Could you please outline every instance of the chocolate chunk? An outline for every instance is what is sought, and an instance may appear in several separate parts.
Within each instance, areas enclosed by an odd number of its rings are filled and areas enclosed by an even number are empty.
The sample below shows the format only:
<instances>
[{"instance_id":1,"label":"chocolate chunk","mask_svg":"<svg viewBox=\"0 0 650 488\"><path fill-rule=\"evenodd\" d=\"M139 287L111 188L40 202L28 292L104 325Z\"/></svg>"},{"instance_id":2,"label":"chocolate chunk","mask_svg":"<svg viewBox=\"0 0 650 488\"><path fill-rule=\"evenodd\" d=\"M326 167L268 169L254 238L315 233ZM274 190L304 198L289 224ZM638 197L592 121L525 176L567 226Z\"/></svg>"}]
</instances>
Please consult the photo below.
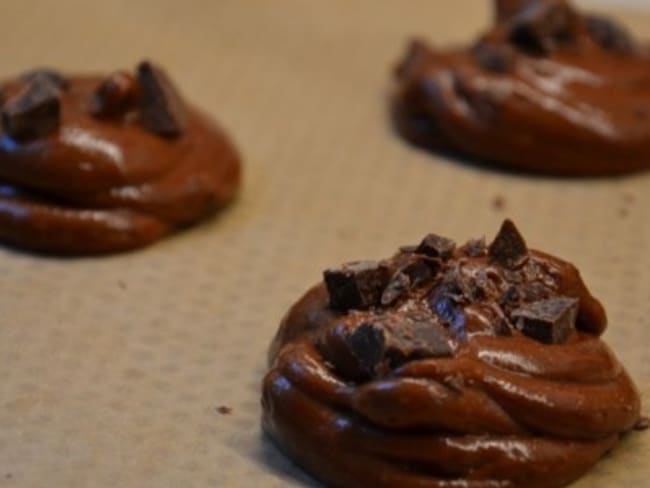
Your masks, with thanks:
<instances>
[{"instance_id":1,"label":"chocolate chunk","mask_svg":"<svg viewBox=\"0 0 650 488\"><path fill-rule=\"evenodd\" d=\"M636 49L635 43L633 39L625 28L607 17L596 15L590 15L585 18L586 28L592 39L604 49L623 54L633 53Z\"/></svg>"},{"instance_id":2,"label":"chocolate chunk","mask_svg":"<svg viewBox=\"0 0 650 488\"><path fill-rule=\"evenodd\" d=\"M382 323L385 333L385 355L391 367L397 367L408 361L427 358L451 356L452 352L448 337L443 328L429 317L423 314L412 314L408 316L402 317L400 321L390 320Z\"/></svg>"},{"instance_id":3,"label":"chocolate chunk","mask_svg":"<svg viewBox=\"0 0 650 488\"><path fill-rule=\"evenodd\" d=\"M385 346L385 337L382 329L369 322L363 322L351 328L340 323L329 330L321 347L325 347L325 356L344 377L354 381L365 381L380 373L381 367L384 360Z\"/></svg>"},{"instance_id":4,"label":"chocolate chunk","mask_svg":"<svg viewBox=\"0 0 650 488\"><path fill-rule=\"evenodd\" d=\"M472 239L462 246L461 251L463 254L469 257L476 257L483 256L486 252L487 247L486 245L485 238L478 239Z\"/></svg>"},{"instance_id":5,"label":"chocolate chunk","mask_svg":"<svg viewBox=\"0 0 650 488\"><path fill-rule=\"evenodd\" d=\"M433 234L428 234L422 241L417 248L415 252L417 253L426 255L432 257L437 257L443 259L447 259L451 257L456 246L453 240Z\"/></svg>"},{"instance_id":6,"label":"chocolate chunk","mask_svg":"<svg viewBox=\"0 0 650 488\"><path fill-rule=\"evenodd\" d=\"M564 0L545 0L547 1L531 2L518 14L510 22L508 37L510 42L516 47L522 51L532 55L547 55L559 46L568 44L575 39L579 22L579 15Z\"/></svg>"},{"instance_id":7,"label":"chocolate chunk","mask_svg":"<svg viewBox=\"0 0 650 488\"><path fill-rule=\"evenodd\" d=\"M138 65L137 76L141 92L140 103L142 122L148 130L165 137L175 137L181 134L185 124L185 114L183 102L163 70L146 61Z\"/></svg>"},{"instance_id":8,"label":"chocolate chunk","mask_svg":"<svg viewBox=\"0 0 650 488\"><path fill-rule=\"evenodd\" d=\"M403 296L405 296L411 288L411 281L408 275L407 275L400 270L395 273L384 290L381 297L381 304L385 306L390 305Z\"/></svg>"},{"instance_id":9,"label":"chocolate chunk","mask_svg":"<svg viewBox=\"0 0 650 488\"><path fill-rule=\"evenodd\" d=\"M57 129L60 119L60 91L57 85L45 78L34 78L4 104L2 112L2 122L4 131L12 137L18 140L26 140L45 136Z\"/></svg>"},{"instance_id":10,"label":"chocolate chunk","mask_svg":"<svg viewBox=\"0 0 650 488\"><path fill-rule=\"evenodd\" d=\"M472 49L472 53L480 67L488 71L499 73L505 73L511 70L515 62L515 54L512 48L503 45L481 42Z\"/></svg>"},{"instance_id":11,"label":"chocolate chunk","mask_svg":"<svg viewBox=\"0 0 650 488\"><path fill-rule=\"evenodd\" d=\"M329 269L324 272L324 280L328 290L330 299L330 307L337 310L346 311L350 309L364 309L378 304L390 277L388 267L373 261L364 261L345 264L337 269Z\"/></svg>"},{"instance_id":12,"label":"chocolate chunk","mask_svg":"<svg viewBox=\"0 0 650 488\"><path fill-rule=\"evenodd\" d=\"M503 293L499 300L499 304L503 306L512 306L518 304L520 298L520 294L516 286L509 286Z\"/></svg>"},{"instance_id":13,"label":"chocolate chunk","mask_svg":"<svg viewBox=\"0 0 650 488\"><path fill-rule=\"evenodd\" d=\"M408 293L412 289L417 287L433 278L441 265L438 260L420 256L412 258L405 264L400 267L392 276L382 295L381 300L381 305L389 305Z\"/></svg>"},{"instance_id":14,"label":"chocolate chunk","mask_svg":"<svg viewBox=\"0 0 650 488\"><path fill-rule=\"evenodd\" d=\"M41 68L39 69L33 70L26 73L21 76L22 80L30 83L34 81L44 81L52 84L60 89L65 89L68 85L67 79L58 71L48 68Z\"/></svg>"},{"instance_id":15,"label":"chocolate chunk","mask_svg":"<svg viewBox=\"0 0 650 488\"><path fill-rule=\"evenodd\" d=\"M95 92L91 101L90 110L93 115L100 116L111 116L122 115L135 107L138 96L138 89L136 81L132 75L123 71L119 71L112 74L102 82Z\"/></svg>"},{"instance_id":16,"label":"chocolate chunk","mask_svg":"<svg viewBox=\"0 0 650 488\"><path fill-rule=\"evenodd\" d=\"M465 326L465 316L462 308L460 305L462 298L461 291L453 288L452 284L444 283L431 294L429 301L429 305L431 309L439 318L443 323L450 327L458 338L463 338L465 335L464 324Z\"/></svg>"},{"instance_id":17,"label":"chocolate chunk","mask_svg":"<svg viewBox=\"0 0 650 488\"><path fill-rule=\"evenodd\" d=\"M488 252L490 259L495 262L506 268L513 269L518 267L524 263L528 257L528 250L525 241L512 221L507 218L503 223L496 237L489 247Z\"/></svg>"},{"instance_id":18,"label":"chocolate chunk","mask_svg":"<svg viewBox=\"0 0 650 488\"><path fill-rule=\"evenodd\" d=\"M526 335L541 342L552 344L564 342L568 337L575 326L579 305L579 301L575 298L561 297L556 297L527 304L513 311L511 316L517 327Z\"/></svg>"}]
</instances>

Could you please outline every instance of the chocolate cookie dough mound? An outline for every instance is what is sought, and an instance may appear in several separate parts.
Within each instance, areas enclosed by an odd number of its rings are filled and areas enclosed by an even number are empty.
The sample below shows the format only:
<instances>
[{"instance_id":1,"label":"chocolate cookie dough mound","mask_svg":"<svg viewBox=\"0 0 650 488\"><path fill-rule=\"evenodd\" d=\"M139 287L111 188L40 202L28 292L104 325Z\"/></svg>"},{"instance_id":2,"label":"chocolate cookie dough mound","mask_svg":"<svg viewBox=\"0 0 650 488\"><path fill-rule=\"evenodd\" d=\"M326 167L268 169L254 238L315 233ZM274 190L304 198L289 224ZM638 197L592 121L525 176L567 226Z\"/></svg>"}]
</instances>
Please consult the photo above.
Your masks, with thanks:
<instances>
[{"instance_id":1,"label":"chocolate cookie dough mound","mask_svg":"<svg viewBox=\"0 0 650 488\"><path fill-rule=\"evenodd\" d=\"M589 176L621 174L650 168L650 54L624 28L608 18L594 15L583 15L563 0L496 0L496 19L494 27L468 48L435 49L422 40L414 40L396 72L397 88L393 101L393 116L398 131L412 143L433 150L464 154L482 160L517 169L540 173Z\"/></svg>"},{"instance_id":2,"label":"chocolate cookie dough mound","mask_svg":"<svg viewBox=\"0 0 650 488\"><path fill-rule=\"evenodd\" d=\"M417 246L403 248L392 258L377 262L356 262L325 271L323 282L315 286L289 310L270 349L270 369L263 382L264 428L281 447L328 486L393 488L504 487L548 488L561 487L582 475L639 422L640 400L634 385L609 348L598 338L607 325L603 306L589 293L574 265L528 247L511 221L506 221L490 246L479 239L458 247L453 241L431 234Z\"/></svg>"},{"instance_id":3,"label":"chocolate cookie dough mound","mask_svg":"<svg viewBox=\"0 0 650 488\"><path fill-rule=\"evenodd\" d=\"M88 76L66 76L51 70L35 70L3 84L0 99L2 126L0 133L0 242L36 251L61 254L90 254L122 251L143 246L206 217L232 200L239 186L240 174L239 156L226 135L206 116L183 100L161 68L144 61L138 66L135 74L119 71L106 77Z\"/></svg>"}]
</instances>

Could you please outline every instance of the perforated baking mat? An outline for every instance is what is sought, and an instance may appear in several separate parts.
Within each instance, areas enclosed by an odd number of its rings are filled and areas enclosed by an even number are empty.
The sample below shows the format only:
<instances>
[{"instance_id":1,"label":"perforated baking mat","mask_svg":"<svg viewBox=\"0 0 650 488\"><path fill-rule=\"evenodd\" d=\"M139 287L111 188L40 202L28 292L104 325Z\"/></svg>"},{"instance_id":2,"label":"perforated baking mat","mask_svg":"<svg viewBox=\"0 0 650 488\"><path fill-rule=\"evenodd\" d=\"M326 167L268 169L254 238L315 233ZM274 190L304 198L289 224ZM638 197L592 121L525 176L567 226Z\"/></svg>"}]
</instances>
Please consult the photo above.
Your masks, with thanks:
<instances>
[{"instance_id":1,"label":"perforated baking mat","mask_svg":"<svg viewBox=\"0 0 650 488\"><path fill-rule=\"evenodd\" d=\"M461 240L475 236L493 236L504 216L513 217L531 245L573 261L608 311L611 323L605 337L632 374L646 400L650 393L650 174L607 180L559 180L506 174L423 153L407 146L393 134L386 113L389 73L411 35L422 34L440 44L467 41L489 22L488 2L416 0L273 0L165 1L3 0L0 15L0 75L4 77L41 64L72 71L104 71L131 67L144 56L163 64L187 96L220 119L237 140L245 159L245 185L237 203L210 222L141 251L110 257L60 260L0 249L0 487L270 487L315 486L260 434L259 384L265 368L266 348L284 311L315 281L326 266L359 258L380 258L432 231ZM630 436L575 487L649 486L650 434ZM616 12L636 33L650 33L650 15Z\"/></svg>"}]
</instances>

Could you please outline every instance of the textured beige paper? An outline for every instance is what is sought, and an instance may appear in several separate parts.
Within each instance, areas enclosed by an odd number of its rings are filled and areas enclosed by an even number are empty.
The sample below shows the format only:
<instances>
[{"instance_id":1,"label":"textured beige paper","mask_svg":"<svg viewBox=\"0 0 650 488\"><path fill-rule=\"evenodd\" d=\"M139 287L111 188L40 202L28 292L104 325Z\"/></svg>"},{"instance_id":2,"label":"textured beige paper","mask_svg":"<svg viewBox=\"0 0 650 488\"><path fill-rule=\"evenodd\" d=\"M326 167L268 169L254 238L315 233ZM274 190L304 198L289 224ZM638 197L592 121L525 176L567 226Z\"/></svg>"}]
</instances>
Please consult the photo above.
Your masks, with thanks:
<instances>
[{"instance_id":1,"label":"textured beige paper","mask_svg":"<svg viewBox=\"0 0 650 488\"><path fill-rule=\"evenodd\" d=\"M389 68L401 54L407 37L417 32L441 43L469 40L488 20L487 2L476 0L235 0L173 1L2 0L0 15L0 77L45 63L70 70L106 70L131 66L145 55L165 65L187 95L225 123L239 143L246 160L245 187L238 203L212 222L139 252L100 259L47 259L0 249L0 487L255 487L315 486L260 436L259 386L267 346L284 311L329 265L357 258L382 257L434 230L460 240L485 234L490 238L505 215L515 218L531 244L576 262L595 294L606 303L611 322L606 337L631 372L646 398L650 392L650 174L614 180L568 181L507 175L431 156L408 147L390 131L385 111ZM650 435L632 435L576 487L650 486ZM650 32L650 17L636 12L623 17L636 32ZM505 208L497 211L491 203L498 194L505 199ZM230 415L217 412L220 405L232 408Z\"/></svg>"}]
</instances>

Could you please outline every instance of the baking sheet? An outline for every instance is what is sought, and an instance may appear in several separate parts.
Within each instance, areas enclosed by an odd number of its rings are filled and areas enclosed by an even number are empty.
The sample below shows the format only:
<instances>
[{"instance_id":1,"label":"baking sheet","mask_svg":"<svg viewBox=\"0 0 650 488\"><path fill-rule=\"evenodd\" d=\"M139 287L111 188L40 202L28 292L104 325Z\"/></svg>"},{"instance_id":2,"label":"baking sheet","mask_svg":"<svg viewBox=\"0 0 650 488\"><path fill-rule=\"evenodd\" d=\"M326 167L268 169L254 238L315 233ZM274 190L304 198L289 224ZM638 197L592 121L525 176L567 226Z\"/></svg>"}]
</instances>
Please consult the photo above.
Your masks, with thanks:
<instances>
[{"instance_id":1,"label":"baking sheet","mask_svg":"<svg viewBox=\"0 0 650 488\"><path fill-rule=\"evenodd\" d=\"M411 34L423 34L441 44L471 39L489 20L488 2L412 0L267 0L171 1L3 0L0 18L0 77L41 64L70 70L103 71L132 66L145 56L163 64L189 97L223 121L241 147L246 163L244 188L238 203L210 222L139 252L103 258L59 260L0 249L0 487L252 487L316 486L260 435L259 389L268 344L284 311L330 265L358 258L382 257L432 231L460 240L479 235L493 236L504 216L515 219L530 244L575 262L608 311L611 325L605 337L628 368L646 399L650 391L650 252L650 174L610 180L559 180L506 174L413 150L393 134L385 114L390 70ZM575 487L649 486L650 434L632 435ZM650 32L650 15L617 12L637 33ZM502 210L493 204L498 196L505 202Z\"/></svg>"}]
</instances>

